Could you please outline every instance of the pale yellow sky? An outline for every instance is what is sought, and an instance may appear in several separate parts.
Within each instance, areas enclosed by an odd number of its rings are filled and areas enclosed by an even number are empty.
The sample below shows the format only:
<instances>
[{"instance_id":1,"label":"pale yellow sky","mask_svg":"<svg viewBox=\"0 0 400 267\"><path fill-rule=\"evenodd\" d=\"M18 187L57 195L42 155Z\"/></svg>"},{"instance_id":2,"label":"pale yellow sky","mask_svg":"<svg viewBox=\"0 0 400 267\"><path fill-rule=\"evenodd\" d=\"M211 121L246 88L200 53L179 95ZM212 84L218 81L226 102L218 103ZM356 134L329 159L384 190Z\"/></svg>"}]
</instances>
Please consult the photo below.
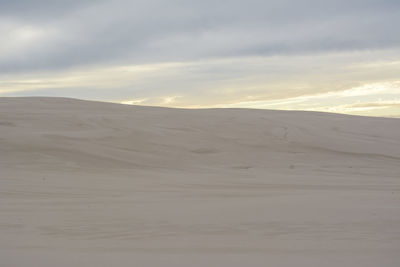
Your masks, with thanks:
<instances>
[{"instance_id":1,"label":"pale yellow sky","mask_svg":"<svg viewBox=\"0 0 400 267\"><path fill-rule=\"evenodd\" d=\"M378 50L374 51L342 52L318 54L262 57L239 57L153 64L131 65L121 65L102 67L77 68L65 71L47 71L3 76L0 82L0 96L23 96L27 95L40 96L64 96L113 102L127 104L193 108L228 107L321 111L374 116L400 117L400 54L398 50Z\"/></svg>"}]
</instances>

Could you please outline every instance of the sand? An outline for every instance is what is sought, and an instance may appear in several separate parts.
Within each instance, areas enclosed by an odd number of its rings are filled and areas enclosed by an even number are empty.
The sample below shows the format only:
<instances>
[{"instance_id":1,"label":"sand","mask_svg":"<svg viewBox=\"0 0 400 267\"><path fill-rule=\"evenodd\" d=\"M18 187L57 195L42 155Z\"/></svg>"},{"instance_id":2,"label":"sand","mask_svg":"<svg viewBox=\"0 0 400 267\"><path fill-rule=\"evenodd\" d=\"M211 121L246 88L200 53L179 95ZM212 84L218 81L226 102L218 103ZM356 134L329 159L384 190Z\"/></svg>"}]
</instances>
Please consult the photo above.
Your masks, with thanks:
<instances>
[{"instance_id":1,"label":"sand","mask_svg":"<svg viewBox=\"0 0 400 267\"><path fill-rule=\"evenodd\" d=\"M123 266L278 266L400 266L400 119L364 117L312 112L229 109L188 110L133 106L59 98L0 98L0 266L60 267Z\"/></svg>"}]
</instances>

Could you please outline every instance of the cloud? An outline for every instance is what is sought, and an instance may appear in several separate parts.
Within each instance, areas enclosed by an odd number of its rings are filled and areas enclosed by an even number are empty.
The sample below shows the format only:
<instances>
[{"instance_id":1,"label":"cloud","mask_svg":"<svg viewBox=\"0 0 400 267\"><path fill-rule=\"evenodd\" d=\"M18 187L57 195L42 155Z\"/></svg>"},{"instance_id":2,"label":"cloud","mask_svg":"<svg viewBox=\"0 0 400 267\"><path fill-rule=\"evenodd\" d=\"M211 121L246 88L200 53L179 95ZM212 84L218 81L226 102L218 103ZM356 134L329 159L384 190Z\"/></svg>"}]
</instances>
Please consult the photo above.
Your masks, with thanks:
<instances>
[{"instance_id":1,"label":"cloud","mask_svg":"<svg viewBox=\"0 0 400 267\"><path fill-rule=\"evenodd\" d=\"M385 108L396 107L400 107L400 100L388 101L384 101L380 100L382 101L372 102L365 102L357 103L349 105L345 105L344 108L353 109L368 109Z\"/></svg>"},{"instance_id":2,"label":"cloud","mask_svg":"<svg viewBox=\"0 0 400 267\"><path fill-rule=\"evenodd\" d=\"M13 47L13 53L9 57L6 49L0 47L0 73L11 73L43 70L50 71L84 66L125 64L137 64L188 61L218 58L299 54L331 51L350 51L368 49L381 49L399 47L400 35L393 33L393 26L400 23L400 5L399 1L380 0L322 1L312 0L290 1L249 0L245 2L237 0L207 1L150 0L144 1L115 0L111 1L58 1L40 0L36 1L17 0L13 1L0 1L0 16L1 24L11 24L16 26L1 30L0 34L18 35L29 27L36 32L40 32L41 37L30 41L19 38L12 38L7 47Z\"/></svg>"},{"instance_id":3,"label":"cloud","mask_svg":"<svg viewBox=\"0 0 400 267\"><path fill-rule=\"evenodd\" d=\"M134 105L139 105L144 103L149 99L144 98L142 99L137 99L125 100L120 102L121 104Z\"/></svg>"},{"instance_id":4,"label":"cloud","mask_svg":"<svg viewBox=\"0 0 400 267\"><path fill-rule=\"evenodd\" d=\"M270 109L293 110L299 110L320 111L342 113L362 115L376 115L396 117L400 117L400 81L395 81L391 82L373 83L337 91L331 91L324 93L314 93L293 97L274 100L257 100L243 101L220 106L222 107L230 107L253 108Z\"/></svg>"},{"instance_id":5,"label":"cloud","mask_svg":"<svg viewBox=\"0 0 400 267\"><path fill-rule=\"evenodd\" d=\"M188 62L133 65L121 65L105 67L83 68L50 73L15 75L4 75L0 82L0 95L41 95L64 96L120 102L135 99L147 99L146 105L165 105L165 96L181 96L180 100L173 102L169 101L169 105L190 107L197 106L236 105L236 106L265 108L279 106L291 107L295 103L307 103L329 99L342 99L363 96L379 97L380 94L399 94L395 80L400 76L400 71L396 64L389 64L399 51L335 53L310 55L294 55L259 57L242 57L223 59L208 59ZM370 64L379 60L380 64Z\"/></svg>"},{"instance_id":6,"label":"cloud","mask_svg":"<svg viewBox=\"0 0 400 267\"><path fill-rule=\"evenodd\" d=\"M344 0L330 1L308 0L250 0L245 2L240 0L202 1L158 0L139 1L123 0L82 0L60 1L40 0L34 1L22 0L8 1L0 0L0 35L4 37L0 45L0 96L22 96L31 95L62 96L136 104L188 107L213 107L218 106L321 110L328 109L349 110L358 99L364 103L394 100L399 94L396 84L400 75L400 35L396 34L393 25L400 25L400 2L396 0Z\"/></svg>"},{"instance_id":7,"label":"cloud","mask_svg":"<svg viewBox=\"0 0 400 267\"><path fill-rule=\"evenodd\" d=\"M169 106L177 102L177 99L181 98L183 96L166 96L168 97L163 97L162 100L162 104L165 105Z\"/></svg>"},{"instance_id":8,"label":"cloud","mask_svg":"<svg viewBox=\"0 0 400 267\"><path fill-rule=\"evenodd\" d=\"M362 102L358 101L354 103L350 104L332 106L328 106L311 109L308 110L313 111L320 111L340 113L359 115L376 116L395 117L400 118L400 99L395 100L380 100L373 102Z\"/></svg>"}]
</instances>

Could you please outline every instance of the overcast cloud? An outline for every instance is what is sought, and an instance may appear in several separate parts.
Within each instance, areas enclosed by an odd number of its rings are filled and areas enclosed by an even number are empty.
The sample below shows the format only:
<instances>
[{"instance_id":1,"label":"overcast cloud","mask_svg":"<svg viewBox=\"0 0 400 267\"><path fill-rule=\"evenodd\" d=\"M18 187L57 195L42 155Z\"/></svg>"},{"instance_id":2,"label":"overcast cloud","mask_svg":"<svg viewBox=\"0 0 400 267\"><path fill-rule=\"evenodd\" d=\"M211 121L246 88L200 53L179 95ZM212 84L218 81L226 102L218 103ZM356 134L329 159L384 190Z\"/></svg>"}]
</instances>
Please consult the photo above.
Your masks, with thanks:
<instances>
[{"instance_id":1,"label":"overcast cloud","mask_svg":"<svg viewBox=\"0 0 400 267\"><path fill-rule=\"evenodd\" d=\"M202 106L224 104L250 97L246 92L251 88L259 88L253 93L267 100L290 97L297 97L298 93L311 94L343 89L347 85L351 87L363 85L363 74L366 80L375 72L362 70L357 77L348 77L342 72L351 65L364 64L386 64L385 69L390 73L375 78L374 82L393 82L398 72L386 65L400 60L400 37L398 26L400 22L400 0L339 0L331 1L309 0L259 0L225 0L217 1L149 0L145 1L107 0L100 1L0 0L0 95L31 95L39 94L68 96L113 101L134 98L144 99L167 96L176 98L167 105L181 98L182 104ZM121 77L117 69L122 66L153 66L151 72L141 75L134 82L130 76ZM109 86L76 78L89 75L94 81L97 72L107 76L107 69L110 77ZM328 86L326 75L331 79L340 78L339 85ZM74 75L76 83L53 82ZM301 81L304 91L294 90L296 81ZM201 103L192 100L198 95L208 96ZM38 87L23 86L39 79ZM315 68L324 68L335 73L327 73ZM278 84L289 86L274 91ZM307 79L316 71L318 78ZM287 85L287 79L293 79L292 86ZM161 104L164 102L150 101L149 104ZM162 68L158 67L159 73L153 67L162 64ZM119 87L111 84L117 79Z\"/></svg>"}]
</instances>

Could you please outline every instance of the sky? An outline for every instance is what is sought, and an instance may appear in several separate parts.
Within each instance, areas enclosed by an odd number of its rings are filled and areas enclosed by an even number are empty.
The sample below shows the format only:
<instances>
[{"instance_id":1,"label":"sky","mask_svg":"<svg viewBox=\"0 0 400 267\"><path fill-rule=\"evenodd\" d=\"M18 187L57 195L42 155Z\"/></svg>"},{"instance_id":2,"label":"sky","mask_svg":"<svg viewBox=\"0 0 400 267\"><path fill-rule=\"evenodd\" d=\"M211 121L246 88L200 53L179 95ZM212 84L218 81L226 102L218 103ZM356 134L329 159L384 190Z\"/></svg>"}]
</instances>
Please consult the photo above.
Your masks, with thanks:
<instances>
[{"instance_id":1,"label":"sky","mask_svg":"<svg viewBox=\"0 0 400 267\"><path fill-rule=\"evenodd\" d=\"M0 96L44 96L67 97L129 104L192 108L230 107L322 111L373 116L400 117L400 0L337 0L333 1L311 0L146 0L62 0L0 0Z\"/></svg>"}]
</instances>

